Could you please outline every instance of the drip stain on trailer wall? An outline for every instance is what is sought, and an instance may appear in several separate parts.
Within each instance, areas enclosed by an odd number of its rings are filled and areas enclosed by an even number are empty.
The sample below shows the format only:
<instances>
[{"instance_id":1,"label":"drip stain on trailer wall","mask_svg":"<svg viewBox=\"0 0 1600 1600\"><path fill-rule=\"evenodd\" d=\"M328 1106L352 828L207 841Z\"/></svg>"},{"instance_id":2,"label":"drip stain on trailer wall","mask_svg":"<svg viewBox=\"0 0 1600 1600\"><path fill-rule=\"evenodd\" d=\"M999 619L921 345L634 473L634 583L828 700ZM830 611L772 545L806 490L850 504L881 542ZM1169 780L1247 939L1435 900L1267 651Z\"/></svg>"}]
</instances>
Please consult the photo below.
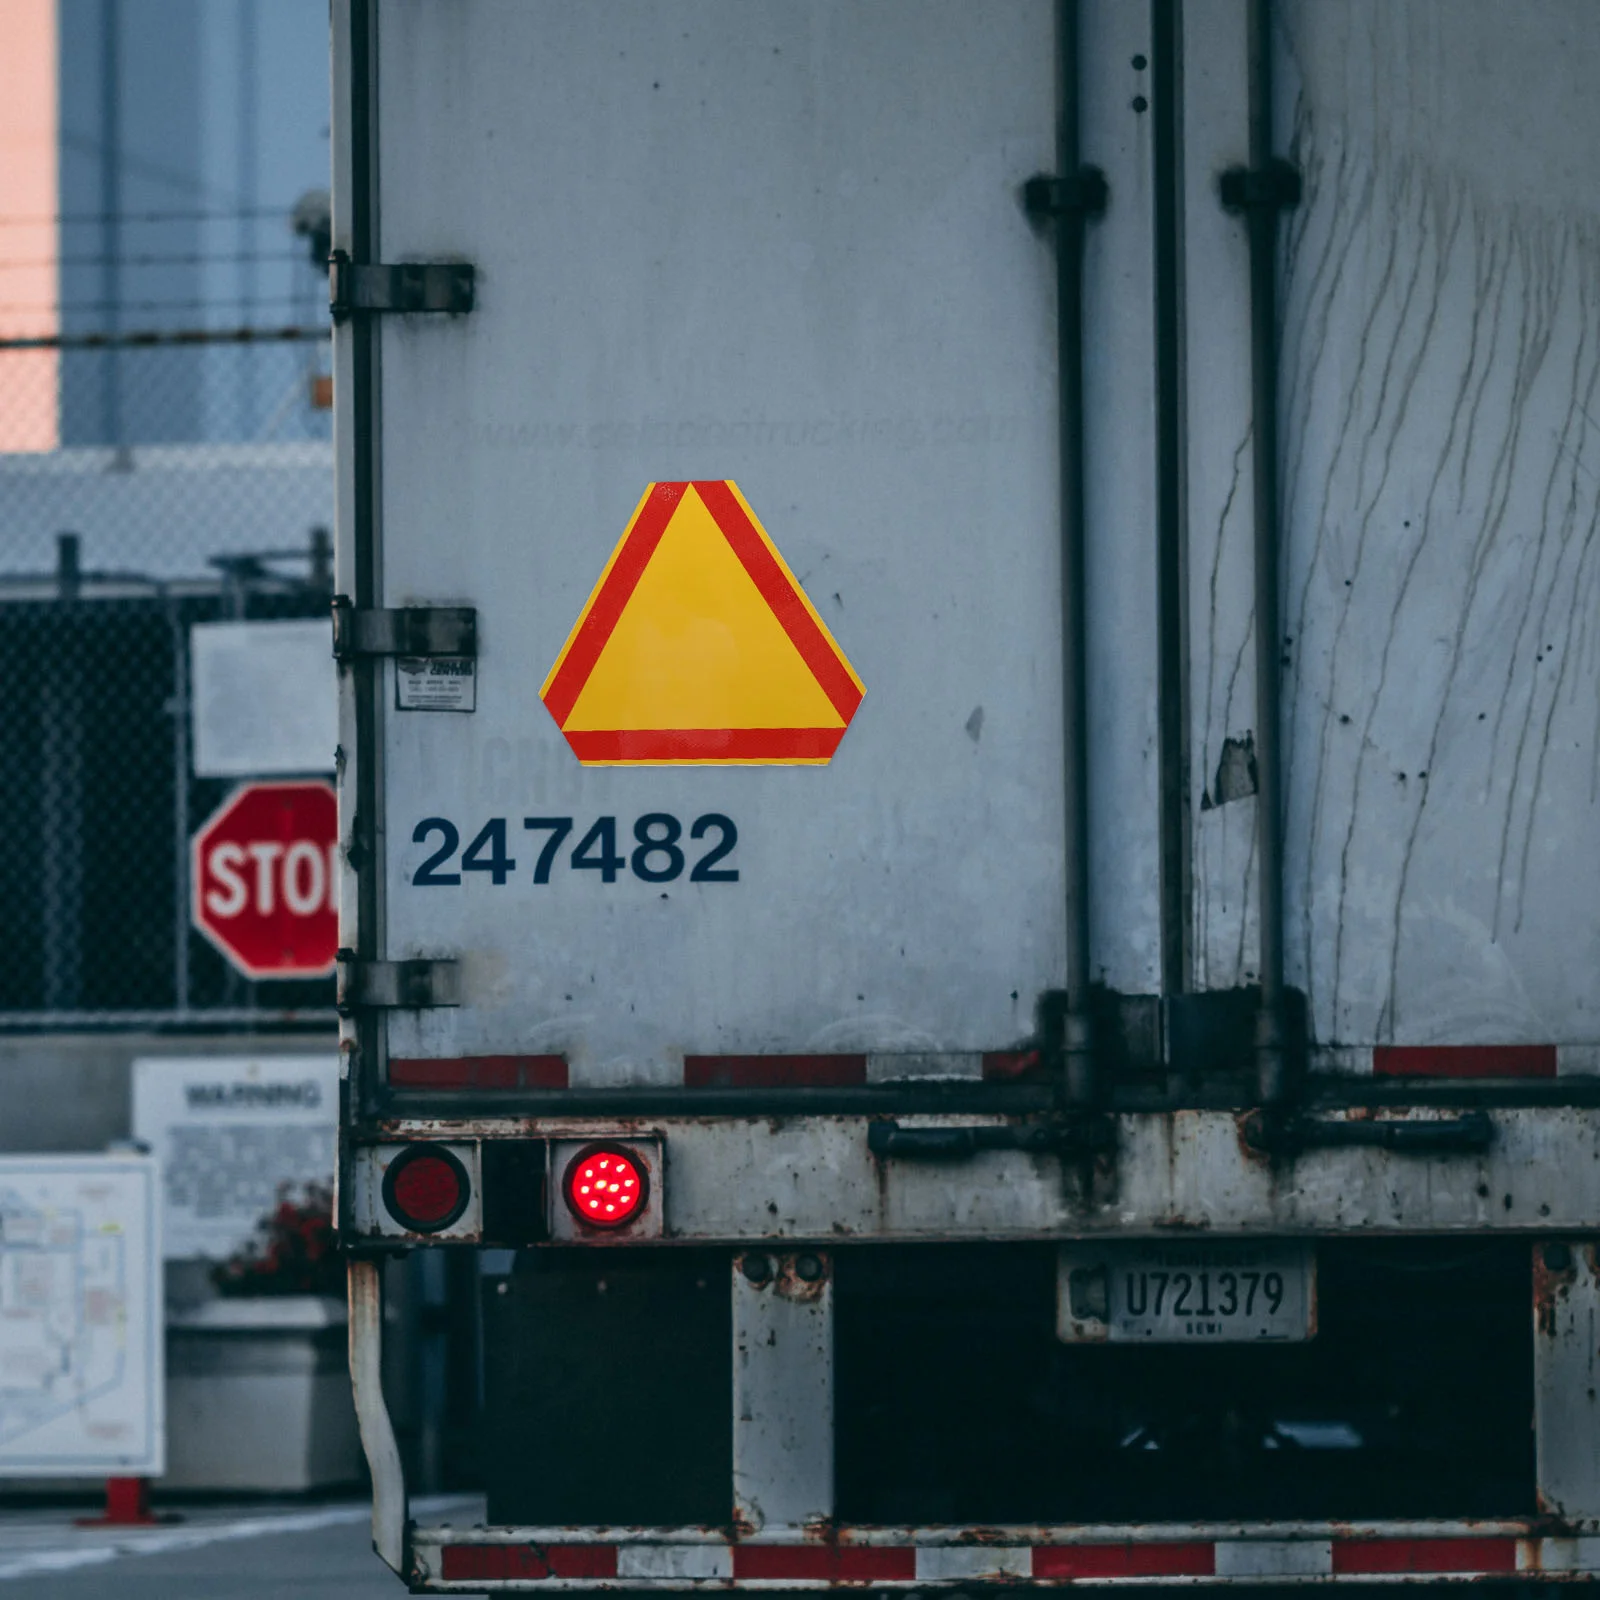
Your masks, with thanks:
<instances>
[{"instance_id":1,"label":"drip stain on trailer wall","mask_svg":"<svg viewBox=\"0 0 1600 1600\"><path fill-rule=\"evenodd\" d=\"M1283 328L1287 977L1308 993L1315 1036L1325 1042L1588 1041L1597 1033L1587 993L1599 950L1591 916L1600 882L1600 719L1594 691L1600 648L1600 222L1580 150L1593 150L1600 110L1563 44L1594 24L1588 5L1552 0L1519 10L1516 28L1487 0L1324 6L1297 0L1280 8L1280 145L1305 175L1305 199L1284 227ZM1219 738L1250 702L1248 614L1233 606L1224 629L1196 630L1197 773L1216 771ZM1249 540L1248 510L1231 494L1198 545L1230 583ZM1228 982L1226 945L1251 961L1243 920L1230 909L1203 935L1209 983ZM1244 843L1236 839L1225 861L1234 904L1254 895ZM1197 903L1217 905L1220 874L1199 848Z\"/></svg>"}]
</instances>

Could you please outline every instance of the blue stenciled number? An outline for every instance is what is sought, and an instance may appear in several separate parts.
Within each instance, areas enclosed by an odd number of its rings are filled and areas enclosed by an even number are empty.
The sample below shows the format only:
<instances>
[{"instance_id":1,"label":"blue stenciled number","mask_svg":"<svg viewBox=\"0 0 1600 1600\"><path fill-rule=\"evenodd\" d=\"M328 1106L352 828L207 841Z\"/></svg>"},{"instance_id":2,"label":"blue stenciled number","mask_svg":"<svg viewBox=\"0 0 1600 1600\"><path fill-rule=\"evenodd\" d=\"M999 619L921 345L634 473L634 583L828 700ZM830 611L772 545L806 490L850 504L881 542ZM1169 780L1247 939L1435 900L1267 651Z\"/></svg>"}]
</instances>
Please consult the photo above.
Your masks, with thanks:
<instances>
[{"instance_id":1,"label":"blue stenciled number","mask_svg":"<svg viewBox=\"0 0 1600 1600\"><path fill-rule=\"evenodd\" d=\"M734 822L725 815L712 813L703 815L694 822L690 831L692 839L699 840L715 828L721 835L720 843L696 863L690 875L690 882L736 882L739 878L738 868L712 870L715 864L725 858L736 846L738 835Z\"/></svg>"},{"instance_id":2,"label":"blue stenciled number","mask_svg":"<svg viewBox=\"0 0 1600 1600\"><path fill-rule=\"evenodd\" d=\"M420 821L412 835L413 843L424 844L430 834L439 833L444 842L412 875L412 884L419 886L442 886L457 885L461 882L460 873L442 873L435 870L453 855L459 844L459 834L454 824L445 818L433 817Z\"/></svg>"},{"instance_id":3,"label":"blue stenciled number","mask_svg":"<svg viewBox=\"0 0 1600 1600\"><path fill-rule=\"evenodd\" d=\"M636 846L629 856L618 852L616 817L602 816L586 831L568 859L572 869L598 871L604 883L612 885L627 868L641 881L655 885L679 879L686 864L682 823L671 813L658 812L641 815L632 827ZM463 872L485 872L497 887L511 880L518 863L508 853L507 818L497 817L487 820L461 855L458 871L440 870L448 866L460 845L458 826L445 817L426 817L414 827L412 843L425 844L436 835L441 843L413 873L411 882L419 886L461 885ZM709 848L692 867L688 878L694 883L730 883L740 881L739 869L721 865L737 845L739 831L731 818L718 812L698 816L688 831L692 841L708 840ZM575 827L573 817L524 817L524 829L547 834L533 866L533 884L548 885L561 848Z\"/></svg>"},{"instance_id":4,"label":"blue stenciled number","mask_svg":"<svg viewBox=\"0 0 1600 1600\"><path fill-rule=\"evenodd\" d=\"M676 843L681 835L681 825L674 815L653 812L639 818L634 826L634 836L638 844L631 857L631 867L634 874L645 882L658 883L671 881L681 874L684 864L684 854ZM651 856L665 856L665 864L658 868L650 866Z\"/></svg>"},{"instance_id":5,"label":"blue stenciled number","mask_svg":"<svg viewBox=\"0 0 1600 1600\"><path fill-rule=\"evenodd\" d=\"M463 871L485 871L492 874L492 882L496 885L503 884L515 869L516 861L508 857L506 851L506 823L504 818L491 818L462 855L461 864ZM487 846L490 853L486 860L483 853Z\"/></svg>"},{"instance_id":6,"label":"blue stenciled number","mask_svg":"<svg viewBox=\"0 0 1600 1600\"><path fill-rule=\"evenodd\" d=\"M610 816L600 818L582 839L570 858L570 864L575 869L599 870L606 884L613 883L621 869L627 865L627 858L617 854L615 818ZM591 847L598 847L599 855L591 854Z\"/></svg>"},{"instance_id":7,"label":"blue stenciled number","mask_svg":"<svg viewBox=\"0 0 1600 1600\"><path fill-rule=\"evenodd\" d=\"M534 884L548 884L551 868L560 845L572 829L573 819L569 817L531 817L524 819L524 828L530 830L549 830L549 837L537 860L533 878Z\"/></svg>"}]
</instances>

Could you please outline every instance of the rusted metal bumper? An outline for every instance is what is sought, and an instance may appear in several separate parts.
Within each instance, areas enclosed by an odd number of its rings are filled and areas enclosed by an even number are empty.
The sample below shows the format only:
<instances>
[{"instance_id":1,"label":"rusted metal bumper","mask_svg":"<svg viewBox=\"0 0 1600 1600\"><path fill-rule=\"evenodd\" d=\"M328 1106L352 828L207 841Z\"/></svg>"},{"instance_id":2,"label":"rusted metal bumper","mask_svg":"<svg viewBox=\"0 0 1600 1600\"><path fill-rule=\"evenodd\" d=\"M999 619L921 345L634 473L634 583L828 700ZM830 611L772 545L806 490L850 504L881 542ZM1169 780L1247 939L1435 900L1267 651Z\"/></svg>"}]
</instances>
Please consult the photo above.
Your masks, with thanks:
<instances>
[{"instance_id":1,"label":"rusted metal bumper","mask_svg":"<svg viewBox=\"0 0 1600 1600\"><path fill-rule=\"evenodd\" d=\"M1600 1574L1600 1533L1510 1520L1505 1522L1425 1522L1120 1525L1063 1527L791 1528L744 1538L708 1529L576 1528L418 1528L411 1533L409 1578L417 1591L788 1589L952 1589L977 1585L1254 1584L1504 1581L1591 1581Z\"/></svg>"},{"instance_id":2,"label":"rusted metal bumper","mask_svg":"<svg viewBox=\"0 0 1600 1600\"><path fill-rule=\"evenodd\" d=\"M1012 1239L1166 1235L1175 1230L1246 1236L1520 1232L1541 1236L1600 1227L1600 1108L1559 1104L1487 1108L1475 1117L1472 1140L1429 1139L1426 1130L1459 1131L1459 1111L1415 1104L1320 1112L1312 1134L1283 1149L1263 1148L1249 1113L1224 1110L1129 1112L1109 1118L1109 1147L1094 1154L1030 1147L1027 1140L976 1136L964 1142L959 1160L909 1158L871 1135L876 1120L868 1116L615 1118L532 1116L394 1118L351 1141L345 1182L357 1199L374 1188L387 1145L406 1140L449 1140L457 1149L504 1138L547 1143L609 1137L659 1139L664 1166L662 1239L700 1244L796 1241ZM998 1115L897 1116L896 1129L1011 1129L1026 1120ZM351 1239L394 1237L375 1202L352 1205ZM493 1242L475 1226L450 1230L451 1243ZM1392 1136L1411 1129L1415 1144Z\"/></svg>"}]
</instances>

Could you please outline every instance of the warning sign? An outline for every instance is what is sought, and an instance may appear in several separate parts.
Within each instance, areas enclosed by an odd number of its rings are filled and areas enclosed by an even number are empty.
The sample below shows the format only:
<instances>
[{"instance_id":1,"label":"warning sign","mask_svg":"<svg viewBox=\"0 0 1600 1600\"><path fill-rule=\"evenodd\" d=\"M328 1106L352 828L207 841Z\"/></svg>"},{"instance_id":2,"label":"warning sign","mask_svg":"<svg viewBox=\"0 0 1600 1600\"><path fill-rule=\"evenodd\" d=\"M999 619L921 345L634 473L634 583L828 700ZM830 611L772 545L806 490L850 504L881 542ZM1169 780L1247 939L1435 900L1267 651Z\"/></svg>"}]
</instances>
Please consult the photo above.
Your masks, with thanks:
<instances>
[{"instance_id":1,"label":"warning sign","mask_svg":"<svg viewBox=\"0 0 1600 1600\"><path fill-rule=\"evenodd\" d=\"M864 695L863 686L742 495L730 481L655 483L648 488L540 691L578 760L587 765L738 764L825 764L831 759Z\"/></svg>"}]
</instances>

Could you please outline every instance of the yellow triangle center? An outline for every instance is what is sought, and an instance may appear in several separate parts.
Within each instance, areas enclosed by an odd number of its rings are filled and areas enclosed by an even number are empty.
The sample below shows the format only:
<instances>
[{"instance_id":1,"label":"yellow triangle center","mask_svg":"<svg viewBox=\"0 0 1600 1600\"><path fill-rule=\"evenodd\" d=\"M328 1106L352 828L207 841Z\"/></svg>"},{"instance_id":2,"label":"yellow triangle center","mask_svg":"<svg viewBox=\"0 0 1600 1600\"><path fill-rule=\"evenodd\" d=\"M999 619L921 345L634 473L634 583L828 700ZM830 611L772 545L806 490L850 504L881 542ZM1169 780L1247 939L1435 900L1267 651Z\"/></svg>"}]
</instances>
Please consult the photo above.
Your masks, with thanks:
<instances>
[{"instance_id":1,"label":"yellow triangle center","mask_svg":"<svg viewBox=\"0 0 1600 1600\"><path fill-rule=\"evenodd\" d=\"M563 726L570 731L718 729L838 728L844 723L694 489L690 487L674 513Z\"/></svg>"}]
</instances>

